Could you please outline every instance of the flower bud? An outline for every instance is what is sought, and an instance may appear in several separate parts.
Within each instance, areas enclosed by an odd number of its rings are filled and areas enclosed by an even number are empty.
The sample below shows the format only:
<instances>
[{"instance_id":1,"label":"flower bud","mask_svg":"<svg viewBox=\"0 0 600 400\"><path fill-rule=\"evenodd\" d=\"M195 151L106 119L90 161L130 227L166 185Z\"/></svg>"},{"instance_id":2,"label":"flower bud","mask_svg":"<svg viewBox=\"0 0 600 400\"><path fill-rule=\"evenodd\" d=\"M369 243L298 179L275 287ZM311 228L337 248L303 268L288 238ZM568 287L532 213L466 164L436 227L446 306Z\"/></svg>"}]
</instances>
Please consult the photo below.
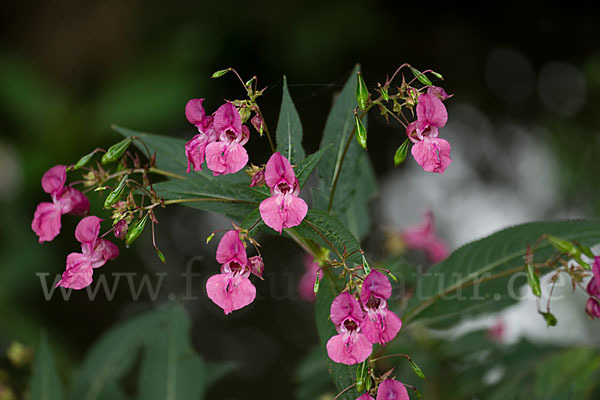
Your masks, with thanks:
<instances>
[{"instance_id":1,"label":"flower bud","mask_svg":"<svg viewBox=\"0 0 600 400\"><path fill-rule=\"evenodd\" d=\"M574 244L569 241L550 235L548 235L547 238L551 245L561 252L569 255L576 256L580 256L581 252Z\"/></svg>"},{"instance_id":2,"label":"flower bud","mask_svg":"<svg viewBox=\"0 0 600 400\"><path fill-rule=\"evenodd\" d=\"M418 376L423 379L425 379L425 375L424 374L418 365L411 359L409 359L410 364L413 371Z\"/></svg>"},{"instance_id":3,"label":"flower bud","mask_svg":"<svg viewBox=\"0 0 600 400\"><path fill-rule=\"evenodd\" d=\"M143 218L137 221L128 231L125 238L126 245L129 246L134 240L138 238L143 231L146 223L148 219L148 214L146 214Z\"/></svg>"},{"instance_id":4,"label":"flower bud","mask_svg":"<svg viewBox=\"0 0 600 400\"><path fill-rule=\"evenodd\" d=\"M230 71L229 67L228 69L224 69L220 70L217 71L212 74L211 78L217 78L221 77L226 74Z\"/></svg>"},{"instance_id":5,"label":"flower bud","mask_svg":"<svg viewBox=\"0 0 600 400\"><path fill-rule=\"evenodd\" d=\"M252 118L251 123L253 126L259 133L262 137L264 126L263 120L259 114L258 113Z\"/></svg>"},{"instance_id":6,"label":"flower bud","mask_svg":"<svg viewBox=\"0 0 600 400\"><path fill-rule=\"evenodd\" d=\"M418 81L425 85L430 86L432 85L432 83L427 76L416 69L412 67L410 67L411 71Z\"/></svg>"},{"instance_id":7,"label":"flower bud","mask_svg":"<svg viewBox=\"0 0 600 400\"><path fill-rule=\"evenodd\" d=\"M409 143L409 139L405 139L405 140L398 148L395 153L394 158L394 166L396 167L403 163L405 161L407 154Z\"/></svg>"},{"instance_id":8,"label":"flower bud","mask_svg":"<svg viewBox=\"0 0 600 400\"><path fill-rule=\"evenodd\" d=\"M249 260L251 268L251 273L256 276L262 280L263 278L264 266L264 262L261 256L255 256L250 258L249 259Z\"/></svg>"},{"instance_id":9,"label":"flower bud","mask_svg":"<svg viewBox=\"0 0 600 400\"><path fill-rule=\"evenodd\" d=\"M597 300L593 298L589 298L586 303L586 312L591 319L600 318L600 304Z\"/></svg>"},{"instance_id":10,"label":"flower bud","mask_svg":"<svg viewBox=\"0 0 600 400\"><path fill-rule=\"evenodd\" d=\"M118 201L122 193L129 175L125 175L121 180L116 188L109 194L105 200L104 204L104 208L108 209L109 208Z\"/></svg>"},{"instance_id":11,"label":"flower bud","mask_svg":"<svg viewBox=\"0 0 600 400\"><path fill-rule=\"evenodd\" d=\"M548 327L555 326L557 325L557 320L555 316L552 313L548 312L540 312L540 313L544 318L546 322Z\"/></svg>"},{"instance_id":12,"label":"flower bud","mask_svg":"<svg viewBox=\"0 0 600 400\"><path fill-rule=\"evenodd\" d=\"M533 293L536 297L540 297L541 295L541 290L539 277L536 273L532 264L533 263L528 263L527 266L527 277L528 283L531 288Z\"/></svg>"},{"instance_id":13,"label":"flower bud","mask_svg":"<svg viewBox=\"0 0 600 400\"><path fill-rule=\"evenodd\" d=\"M72 170L76 170L86 165L90 160L96 152L95 150L85 155L79 159L77 163L72 167Z\"/></svg>"},{"instance_id":14,"label":"flower bud","mask_svg":"<svg viewBox=\"0 0 600 400\"><path fill-rule=\"evenodd\" d=\"M128 148L132 141L132 137L127 137L121 141L111 146L103 156L101 160L101 164L106 164L117 160L121 158Z\"/></svg>"},{"instance_id":15,"label":"flower bud","mask_svg":"<svg viewBox=\"0 0 600 400\"><path fill-rule=\"evenodd\" d=\"M359 115L355 113L356 129L356 137L359 143L363 149L367 149L367 132L365 127L362 122L358 116Z\"/></svg>"},{"instance_id":16,"label":"flower bud","mask_svg":"<svg viewBox=\"0 0 600 400\"><path fill-rule=\"evenodd\" d=\"M366 387L366 383L367 379L369 379L367 362L366 360L359 364L356 370L356 389L358 392L362 392Z\"/></svg>"},{"instance_id":17,"label":"flower bud","mask_svg":"<svg viewBox=\"0 0 600 400\"><path fill-rule=\"evenodd\" d=\"M116 223L114 231L114 236L119 239L124 239L127 233L128 229L128 224L126 220L125 219L121 219Z\"/></svg>"},{"instance_id":18,"label":"flower bud","mask_svg":"<svg viewBox=\"0 0 600 400\"><path fill-rule=\"evenodd\" d=\"M365 110L368 100L369 94L368 89L360 72L357 72L357 81L356 96L358 105L361 110Z\"/></svg>"},{"instance_id":19,"label":"flower bud","mask_svg":"<svg viewBox=\"0 0 600 400\"><path fill-rule=\"evenodd\" d=\"M247 107L243 107L243 106L239 108L239 112L241 119L242 124L246 123L246 121L250 118L251 112L249 108Z\"/></svg>"}]
</instances>

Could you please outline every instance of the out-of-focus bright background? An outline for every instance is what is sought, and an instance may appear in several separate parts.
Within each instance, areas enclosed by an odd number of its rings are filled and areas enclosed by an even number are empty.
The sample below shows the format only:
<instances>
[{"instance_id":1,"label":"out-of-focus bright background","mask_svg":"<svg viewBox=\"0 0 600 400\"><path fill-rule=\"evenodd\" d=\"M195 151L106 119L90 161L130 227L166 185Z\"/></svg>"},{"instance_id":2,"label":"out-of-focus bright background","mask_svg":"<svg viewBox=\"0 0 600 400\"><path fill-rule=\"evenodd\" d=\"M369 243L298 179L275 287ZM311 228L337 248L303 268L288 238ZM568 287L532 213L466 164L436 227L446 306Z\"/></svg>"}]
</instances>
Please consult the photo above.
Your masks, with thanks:
<instances>
[{"instance_id":1,"label":"out-of-focus bright background","mask_svg":"<svg viewBox=\"0 0 600 400\"><path fill-rule=\"evenodd\" d=\"M456 95L448 102L449 122L440 135L451 141L453 163L443 176L423 172L412 159L399 169L393 169L393 152L405 137L401 128L371 114L369 124L369 153L382 185L372 210L379 228L398 230L419 222L420 212L430 209L435 213L440 234L452 248L508 225L531 220L599 216L600 198L598 151L600 147L600 60L598 14L585 9L521 3L519 7L491 10L484 14L446 6L390 1L310 1L292 5L285 2L98 1L84 2L72 0L40 1L3 2L0 17L0 272L0 349L3 353L14 339L35 347L41 330L47 331L63 372L73 368L93 341L113 323L189 290L181 274L189 265L202 276L193 282L192 292L198 299L184 303L193 320L192 338L197 351L210 361L235 361L240 368L225 379L237 384L216 384L208 394L213 399L286 398L297 389L296 366L317 340L310 303L298 301L296 285L303 272L303 256L293 244L278 238L265 238L263 245L268 280L258 285L259 298L253 305L227 317L205 297L204 280L219 268L214 258L215 244L205 245L206 235L229 224L224 218L184 208L162 211L158 238L169 265L163 266L153 253L147 235L102 269L111 283L111 272L168 273L155 302L146 295L134 302L125 284L120 285L112 302L101 296L93 301L74 292L67 302L56 295L46 302L38 273L50 274L42 279L48 287L64 268L66 254L78 250L72 235L76 219L64 217L61 237L40 246L30 226L36 204L47 199L40 186L41 175L54 164L71 164L96 147L106 147L120 139L109 127L114 123L134 129L188 138L195 132L182 113L188 99L203 97L210 113L226 99L243 97L238 81L229 76L216 80L208 79L214 71L231 66L247 77L258 75L259 85L269 86L261 104L268 124L276 125L284 73L304 127L304 147L310 152L316 150L333 95L349 76L355 63L360 63L367 83L371 87L404 62L444 73L446 90ZM0 377L22 389L29 370L15 369L3 357ZM254 138L247 147L256 161L266 162L267 150L264 140Z\"/></svg>"}]
</instances>

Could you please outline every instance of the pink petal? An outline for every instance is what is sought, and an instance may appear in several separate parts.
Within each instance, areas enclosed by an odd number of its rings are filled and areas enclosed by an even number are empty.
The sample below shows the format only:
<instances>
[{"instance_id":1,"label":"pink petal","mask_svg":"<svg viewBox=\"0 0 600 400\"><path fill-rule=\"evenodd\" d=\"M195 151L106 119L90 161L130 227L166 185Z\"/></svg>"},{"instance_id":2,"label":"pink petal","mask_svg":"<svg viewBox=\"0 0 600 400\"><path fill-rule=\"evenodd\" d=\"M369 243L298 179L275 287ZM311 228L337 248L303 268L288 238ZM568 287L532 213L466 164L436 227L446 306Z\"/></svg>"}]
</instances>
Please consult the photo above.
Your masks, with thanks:
<instances>
[{"instance_id":1,"label":"pink petal","mask_svg":"<svg viewBox=\"0 0 600 400\"><path fill-rule=\"evenodd\" d=\"M350 365L360 363L367 359L372 354L372 345L362 333L358 332L349 333L336 335L329 339L326 346L329 358L335 362Z\"/></svg>"},{"instance_id":2,"label":"pink petal","mask_svg":"<svg viewBox=\"0 0 600 400\"><path fill-rule=\"evenodd\" d=\"M249 259L249 261L251 269L251 273L261 279L263 279L264 265L264 264L263 260L261 256L254 256Z\"/></svg>"},{"instance_id":3,"label":"pink petal","mask_svg":"<svg viewBox=\"0 0 600 400\"><path fill-rule=\"evenodd\" d=\"M289 160L283 156L278 151L271 156L266 165L265 174L265 180L268 186L271 188L283 181L287 183L291 188L296 180L295 174Z\"/></svg>"},{"instance_id":4,"label":"pink petal","mask_svg":"<svg viewBox=\"0 0 600 400\"><path fill-rule=\"evenodd\" d=\"M589 298L586 303L586 312L590 318L594 319L596 318L600 318L600 304L597 300L593 298Z\"/></svg>"},{"instance_id":5,"label":"pink petal","mask_svg":"<svg viewBox=\"0 0 600 400\"><path fill-rule=\"evenodd\" d=\"M588 282L588 284L585 290L589 293L588 294L595 297L600 298L600 285L597 280L595 276Z\"/></svg>"},{"instance_id":6,"label":"pink petal","mask_svg":"<svg viewBox=\"0 0 600 400\"><path fill-rule=\"evenodd\" d=\"M62 165L58 165L51 168L47 171L43 175L41 182L42 187L45 192L50 194L54 194L62 190L65 184L66 180L66 166Z\"/></svg>"},{"instance_id":7,"label":"pink petal","mask_svg":"<svg viewBox=\"0 0 600 400\"><path fill-rule=\"evenodd\" d=\"M238 231L230 230L223 236L217 248L216 259L221 265L232 261L236 261L243 267L247 265L248 261L245 248L241 240L240 240Z\"/></svg>"},{"instance_id":8,"label":"pink petal","mask_svg":"<svg viewBox=\"0 0 600 400\"><path fill-rule=\"evenodd\" d=\"M342 292L333 300L330 311L331 316L331 320L336 326L341 324L346 318L351 317L358 322L362 321L364 317L364 313L361 308L360 305L355 297L347 292Z\"/></svg>"},{"instance_id":9,"label":"pink petal","mask_svg":"<svg viewBox=\"0 0 600 400\"><path fill-rule=\"evenodd\" d=\"M600 280L600 256L596 256L592 265L592 271L595 278L596 276L599 282Z\"/></svg>"},{"instance_id":10,"label":"pink petal","mask_svg":"<svg viewBox=\"0 0 600 400\"><path fill-rule=\"evenodd\" d=\"M410 249L424 250L427 254L430 261L436 263L446 258L449 252L449 251L445 242L436 236L434 225L434 220L433 213L429 212L424 214L423 223L419 226L408 228L401 233L401 238L405 246Z\"/></svg>"},{"instance_id":11,"label":"pink petal","mask_svg":"<svg viewBox=\"0 0 600 400\"><path fill-rule=\"evenodd\" d=\"M377 400L410 400L409 396L405 387L402 383L392 379L386 379L379 385L377 395Z\"/></svg>"},{"instance_id":12,"label":"pink petal","mask_svg":"<svg viewBox=\"0 0 600 400\"><path fill-rule=\"evenodd\" d=\"M194 136L191 140L186 143L185 147L185 151L188 162L187 172L189 173L192 166L194 171L202 171L202 163L204 163L206 146L208 145L208 136L204 134L200 133Z\"/></svg>"},{"instance_id":13,"label":"pink petal","mask_svg":"<svg viewBox=\"0 0 600 400\"><path fill-rule=\"evenodd\" d=\"M83 193L76 189L71 187L67 187L64 191L56 200L57 204L60 204L62 214L70 214L82 216L87 214L90 208L90 204L88 199Z\"/></svg>"},{"instance_id":14,"label":"pink petal","mask_svg":"<svg viewBox=\"0 0 600 400\"><path fill-rule=\"evenodd\" d=\"M412 121L414 122L409 123L406 128L406 133L409 139L414 143L418 143L422 138L422 136L419 137L419 136L416 131L417 129L417 121Z\"/></svg>"},{"instance_id":15,"label":"pink petal","mask_svg":"<svg viewBox=\"0 0 600 400\"><path fill-rule=\"evenodd\" d=\"M230 136L240 137L242 133L241 117L238 111L232 103L228 102L219 107L214 116L214 128L216 131L218 136L221 140L232 139Z\"/></svg>"},{"instance_id":16,"label":"pink petal","mask_svg":"<svg viewBox=\"0 0 600 400\"><path fill-rule=\"evenodd\" d=\"M208 296L213 302L223 309L225 314L228 314L235 310L242 308L254 301L256 294L256 289L252 284L249 279L239 275L235 276L230 273L228 274L217 274L210 277L207 281L206 288Z\"/></svg>"},{"instance_id":17,"label":"pink petal","mask_svg":"<svg viewBox=\"0 0 600 400\"><path fill-rule=\"evenodd\" d=\"M413 146L411 152L417 162L425 171L434 172L442 174L451 163L450 152L451 148L449 143L446 140L438 138L424 137L424 139Z\"/></svg>"},{"instance_id":18,"label":"pink petal","mask_svg":"<svg viewBox=\"0 0 600 400\"><path fill-rule=\"evenodd\" d=\"M448 95L446 91L443 88L435 86L430 86L427 90L427 94L433 95L437 97L439 99L443 101L453 96L454 95Z\"/></svg>"},{"instance_id":19,"label":"pink petal","mask_svg":"<svg viewBox=\"0 0 600 400\"><path fill-rule=\"evenodd\" d=\"M101 238L93 251L99 253L104 261L115 260L119 255L119 248L113 243L109 241Z\"/></svg>"},{"instance_id":20,"label":"pink petal","mask_svg":"<svg viewBox=\"0 0 600 400\"><path fill-rule=\"evenodd\" d=\"M228 142L212 142L206 148L206 160L208 168L213 171L214 176L235 173L243 168L248 161L248 155L245 149L241 145L236 142L226 143Z\"/></svg>"},{"instance_id":21,"label":"pink petal","mask_svg":"<svg viewBox=\"0 0 600 400\"><path fill-rule=\"evenodd\" d=\"M202 105L203 100L205 99L192 99L187 102L185 109L185 114L187 119L191 124L196 125L203 125L205 121L206 117L205 111Z\"/></svg>"},{"instance_id":22,"label":"pink petal","mask_svg":"<svg viewBox=\"0 0 600 400\"><path fill-rule=\"evenodd\" d=\"M437 263L445 259L448 255L449 251L445 242L436 238L432 238L425 248L426 253L428 258L431 263Z\"/></svg>"},{"instance_id":23,"label":"pink petal","mask_svg":"<svg viewBox=\"0 0 600 400\"><path fill-rule=\"evenodd\" d=\"M390 298L392 293L392 287L387 276L380 272L376 270L372 270L363 282L360 300L363 305L366 304L371 295L384 299Z\"/></svg>"},{"instance_id":24,"label":"pink petal","mask_svg":"<svg viewBox=\"0 0 600 400\"><path fill-rule=\"evenodd\" d=\"M62 275L62 279L58 282L57 286L61 286L78 290L90 285L92 281L93 270L90 264L89 258L79 253L72 253L67 256L66 270Z\"/></svg>"},{"instance_id":25,"label":"pink petal","mask_svg":"<svg viewBox=\"0 0 600 400\"><path fill-rule=\"evenodd\" d=\"M402 324L401 320L395 313L385 308L375 310L368 310L367 314L360 327L361 331L371 343L376 343L383 344L393 340L401 328Z\"/></svg>"},{"instance_id":26,"label":"pink petal","mask_svg":"<svg viewBox=\"0 0 600 400\"><path fill-rule=\"evenodd\" d=\"M301 198L289 193L283 194L281 193L263 200L259 206L261 217L266 225L280 233L283 228L289 228L299 225L307 214L308 208L307 204Z\"/></svg>"},{"instance_id":27,"label":"pink petal","mask_svg":"<svg viewBox=\"0 0 600 400\"><path fill-rule=\"evenodd\" d=\"M417 114L417 121L424 127L420 129L425 129L426 126L441 127L445 126L448 118L447 110L441 100L432 94L421 94L418 99L418 103L416 108Z\"/></svg>"},{"instance_id":28,"label":"pink petal","mask_svg":"<svg viewBox=\"0 0 600 400\"><path fill-rule=\"evenodd\" d=\"M61 214L60 205L52 203L44 202L37 206L31 226L32 230L39 236L39 243L52 240L60 233L61 223Z\"/></svg>"},{"instance_id":29,"label":"pink petal","mask_svg":"<svg viewBox=\"0 0 600 400\"><path fill-rule=\"evenodd\" d=\"M101 219L95 216L89 216L82 219L78 224L75 231L75 236L77 240L81 243L93 243L98 237L100 230L100 225Z\"/></svg>"},{"instance_id":30,"label":"pink petal","mask_svg":"<svg viewBox=\"0 0 600 400\"><path fill-rule=\"evenodd\" d=\"M367 393L362 394L364 395L359 396L356 400L375 400L374 398Z\"/></svg>"}]
</instances>

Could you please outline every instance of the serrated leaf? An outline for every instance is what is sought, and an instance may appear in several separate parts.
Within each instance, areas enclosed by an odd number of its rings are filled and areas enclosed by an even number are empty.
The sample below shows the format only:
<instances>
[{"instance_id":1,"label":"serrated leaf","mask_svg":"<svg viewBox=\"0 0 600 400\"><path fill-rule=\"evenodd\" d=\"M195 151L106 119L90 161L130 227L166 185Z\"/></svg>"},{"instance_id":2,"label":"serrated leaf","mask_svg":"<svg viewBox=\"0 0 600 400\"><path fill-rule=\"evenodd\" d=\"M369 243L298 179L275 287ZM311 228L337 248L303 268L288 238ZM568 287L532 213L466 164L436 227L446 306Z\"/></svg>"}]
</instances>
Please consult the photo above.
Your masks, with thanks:
<instances>
[{"instance_id":1,"label":"serrated leaf","mask_svg":"<svg viewBox=\"0 0 600 400\"><path fill-rule=\"evenodd\" d=\"M300 118L288 91L286 75L283 78L283 89L281 106L276 133L277 151L287 158L292 164L296 164L303 160L305 155L302 145L302 140L303 132Z\"/></svg>"},{"instance_id":2,"label":"serrated leaf","mask_svg":"<svg viewBox=\"0 0 600 400\"><path fill-rule=\"evenodd\" d=\"M318 150L318 151L308 156L301 161L294 170L297 178L298 178L300 188L302 188L323 155L327 149Z\"/></svg>"},{"instance_id":3,"label":"serrated leaf","mask_svg":"<svg viewBox=\"0 0 600 400\"><path fill-rule=\"evenodd\" d=\"M407 310L403 316L404 324L414 319L429 326L442 327L455 323L461 318L473 316L481 313L497 311L515 302L516 298L510 295L510 291L517 291L522 285L527 284L527 277L524 257L527 253L527 247L534 244L543 234L552 234L568 240L575 240L585 245L600 243L600 223L589 221L561 221L559 222L534 222L511 227L457 249L445 260L429 269L420 279L417 285L416 294L409 302ZM542 262L557 251L545 240L537 248L534 254L534 262ZM496 274L506 274L508 270L516 272L485 280ZM519 271L519 280L511 276Z\"/></svg>"},{"instance_id":4,"label":"serrated leaf","mask_svg":"<svg viewBox=\"0 0 600 400\"><path fill-rule=\"evenodd\" d=\"M33 372L29 386L30 393L28 399L33 400L59 400L64 398L62 385L58 376L55 361L47 341L46 335L42 334L39 346L36 350L36 354L33 366Z\"/></svg>"}]
</instances>

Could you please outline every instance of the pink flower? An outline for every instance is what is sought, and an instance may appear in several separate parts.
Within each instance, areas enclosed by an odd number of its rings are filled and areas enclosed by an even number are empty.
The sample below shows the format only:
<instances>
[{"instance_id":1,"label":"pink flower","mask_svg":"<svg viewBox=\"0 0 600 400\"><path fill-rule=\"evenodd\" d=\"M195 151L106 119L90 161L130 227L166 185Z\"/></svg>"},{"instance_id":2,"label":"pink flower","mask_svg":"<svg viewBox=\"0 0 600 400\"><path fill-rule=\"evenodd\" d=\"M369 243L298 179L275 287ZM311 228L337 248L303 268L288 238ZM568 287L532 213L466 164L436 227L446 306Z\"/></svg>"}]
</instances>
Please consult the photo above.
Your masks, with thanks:
<instances>
[{"instance_id":1,"label":"pink flower","mask_svg":"<svg viewBox=\"0 0 600 400\"><path fill-rule=\"evenodd\" d=\"M392 293L392 288L387 276L376 270L372 270L363 282L360 300L363 307L366 311L366 316L361 325L361 329L364 334L371 343L376 343L383 344L392 340L396 336L402 325L400 318L394 313L388 309L386 300L390 298Z\"/></svg>"},{"instance_id":2,"label":"pink flower","mask_svg":"<svg viewBox=\"0 0 600 400\"><path fill-rule=\"evenodd\" d=\"M359 396L356 400L375 400L374 398L367 393L362 394L364 395Z\"/></svg>"},{"instance_id":3,"label":"pink flower","mask_svg":"<svg viewBox=\"0 0 600 400\"><path fill-rule=\"evenodd\" d=\"M46 202L42 202L37 206L31 226L33 231L39 236L39 242L51 241L59 234L61 226L61 215L65 214L84 215L89 211L89 201L85 195L79 191L71 187L65 187L66 177L66 167L63 165L57 165L49 170L43 175L41 183L44 191L51 195L52 203Z\"/></svg>"},{"instance_id":4,"label":"pink flower","mask_svg":"<svg viewBox=\"0 0 600 400\"><path fill-rule=\"evenodd\" d=\"M314 301L315 299L314 287L317 275L317 271L319 271L319 277L321 280L323 272L319 270L319 265L311 255L307 255L304 264L305 268L305 272L303 276L302 276L298 285L298 292L302 300L309 301Z\"/></svg>"},{"instance_id":5,"label":"pink flower","mask_svg":"<svg viewBox=\"0 0 600 400\"><path fill-rule=\"evenodd\" d=\"M406 387L400 382L392 379L387 379L380 383L377 392L377 400L410 400Z\"/></svg>"},{"instance_id":6,"label":"pink flower","mask_svg":"<svg viewBox=\"0 0 600 400\"><path fill-rule=\"evenodd\" d=\"M591 297L587 300L586 305L586 312L591 319L600 318L600 303L595 298L591 298Z\"/></svg>"},{"instance_id":7,"label":"pink flower","mask_svg":"<svg viewBox=\"0 0 600 400\"><path fill-rule=\"evenodd\" d=\"M211 143L206 146L206 160L208 168L212 170L214 176L234 173L242 169L248 161L248 155L243 145L247 143L250 133L247 127L242 124L239 112L232 103L227 102L220 107L215 113L214 118L214 127L217 137L217 141Z\"/></svg>"},{"instance_id":8,"label":"pink flower","mask_svg":"<svg viewBox=\"0 0 600 400\"><path fill-rule=\"evenodd\" d=\"M447 246L444 241L436 236L434 224L434 217L432 212L428 212L424 214L423 223L419 226L408 228L401 233L401 238L405 246L409 249L415 249L425 251L429 259L432 263L436 263L446 258L448 254Z\"/></svg>"},{"instance_id":9,"label":"pink flower","mask_svg":"<svg viewBox=\"0 0 600 400\"><path fill-rule=\"evenodd\" d=\"M451 161L450 154L451 146L446 140L438 138L439 128L445 126L448 116L446 109L441 100L435 95L426 93L419 96L416 108L417 114L417 120L409 124L406 129L407 135L414 144L411 150L412 155L420 166L426 171L439 173L443 174L446 168L450 165Z\"/></svg>"},{"instance_id":10,"label":"pink flower","mask_svg":"<svg viewBox=\"0 0 600 400\"><path fill-rule=\"evenodd\" d=\"M439 99L443 101L453 96L454 95L448 95L446 91L443 88L435 86L430 86L427 90L427 94L433 95L437 97Z\"/></svg>"},{"instance_id":11,"label":"pink flower","mask_svg":"<svg viewBox=\"0 0 600 400\"><path fill-rule=\"evenodd\" d=\"M213 275L207 280L206 287L208 297L216 304L223 309L225 314L228 314L235 310L241 309L254 301L256 294L256 289L249 279L249 276L253 269L252 264L262 263L262 258L260 261L253 257L253 261L249 263L244 245L240 239L237 231L232 230L227 232L223 237L217 248L216 258L218 262L222 264L221 269L221 274ZM259 271L262 276L262 267L255 266L255 270Z\"/></svg>"},{"instance_id":12,"label":"pink flower","mask_svg":"<svg viewBox=\"0 0 600 400\"><path fill-rule=\"evenodd\" d=\"M258 113L252 118L251 122L254 128L262 135L263 125L263 121L260 115Z\"/></svg>"},{"instance_id":13,"label":"pink flower","mask_svg":"<svg viewBox=\"0 0 600 400\"><path fill-rule=\"evenodd\" d=\"M187 171L189 174L192 166L195 171L200 171L205 158L205 152L207 145L217 140L217 136L213 126L213 116L205 116L205 111L202 105L203 99L190 99L186 105L185 114L189 122L196 126L199 132L191 140L186 143L185 148L186 156L188 159L188 166Z\"/></svg>"},{"instance_id":14,"label":"pink flower","mask_svg":"<svg viewBox=\"0 0 600 400\"><path fill-rule=\"evenodd\" d=\"M266 225L280 233L283 228L289 228L299 225L307 214L308 207L304 200L298 197L299 191L299 184L291 165L289 161L278 152L272 155L267 163L265 170L265 181L271 191L272 196L262 201L259 207L261 217Z\"/></svg>"},{"instance_id":15,"label":"pink flower","mask_svg":"<svg viewBox=\"0 0 600 400\"><path fill-rule=\"evenodd\" d=\"M92 281L93 269L101 267L108 261L117 258L119 254L119 250L117 246L106 240L98 238L100 229L100 225L101 219L95 216L90 216L81 220L77 226L75 232L76 239L81 243L82 253L72 253L67 256L66 269L57 285L78 290L90 285Z\"/></svg>"},{"instance_id":16,"label":"pink flower","mask_svg":"<svg viewBox=\"0 0 600 400\"><path fill-rule=\"evenodd\" d=\"M326 346L329 357L335 362L350 365L356 364L362 362L368 358L372 351L372 344L361 331L361 324L364 318L363 312L356 298L347 292L343 292L335 298L331 306L331 321L336 325L336 329L339 334L329 339Z\"/></svg>"}]
</instances>

